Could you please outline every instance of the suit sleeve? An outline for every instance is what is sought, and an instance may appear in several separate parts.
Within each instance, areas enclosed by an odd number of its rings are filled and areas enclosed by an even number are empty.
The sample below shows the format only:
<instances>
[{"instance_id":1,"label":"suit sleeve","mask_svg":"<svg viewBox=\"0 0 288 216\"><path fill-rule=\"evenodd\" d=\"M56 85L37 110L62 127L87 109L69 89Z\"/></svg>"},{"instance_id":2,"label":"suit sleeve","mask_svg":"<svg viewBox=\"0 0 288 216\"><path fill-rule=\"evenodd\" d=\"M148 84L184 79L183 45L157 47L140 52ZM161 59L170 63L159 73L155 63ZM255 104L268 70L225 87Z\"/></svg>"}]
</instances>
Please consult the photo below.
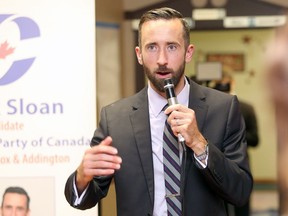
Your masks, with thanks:
<instances>
[{"instance_id":1,"label":"suit sleeve","mask_svg":"<svg viewBox=\"0 0 288 216\"><path fill-rule=\"evenodd\" d=\"M103 198L107 195L111 181L112 181L113 176L94 177L92 181L90 182L88 187L84 195L79 204L75 205L75 201L77 197L73 186L75 177L76 177L76 171L70 175L66 182L65 187L65 191L64 191L66 199L71 206L75 208L83 210L88 209L93 207ZM91 146L98 145L107 135L108 134L103 131L108 131L104 128L108 128L106 126L106 118L105 111L104 108L101 112L101 119L99 127L95 130L94 135L91 141Z\"/></svg>"},{"instance_id":2,"label":"suit sleeve","mask_svg":"<svg viewBox=\"0 0 288 216\"><path fill-rule=\"evenodd\" d=\"M64 191L66 199L71 206L75 208L83 210L91 208L95 206L101 199L107 195L108 190L111 180L111 178L107 177L94 178L90 183L82 199L80 204L75 205L76 196L75 191L73 187L73 183L76 175L76 171L70 175L66 183L65 187L65 191Z\"/></svg>"},{"instance_id":3,"label":"suit sleeve","mask_svg":"<svg viewBox=\"0 0 288 216\"><path fill-rule=\"evenodd\" d=\"M210 133L222 133L224 137L216 141L215 140L209 140L209 134L208 132L209 150L209 157L207 167L201 170L210 187L221 197L225 200L237 206L243 205L249 200L253 185L253 179L250 171L247 153L247 146L245 138L245 124L240 112L238 99L234 96L230 101L227 115L226 118L221 121L226 123L224 129L217 129L220 128L217 123L209 129ZM227 106L226 102L225 106ZM209 122L205 124L209 124Z\"/></svg>"}]
</instances>

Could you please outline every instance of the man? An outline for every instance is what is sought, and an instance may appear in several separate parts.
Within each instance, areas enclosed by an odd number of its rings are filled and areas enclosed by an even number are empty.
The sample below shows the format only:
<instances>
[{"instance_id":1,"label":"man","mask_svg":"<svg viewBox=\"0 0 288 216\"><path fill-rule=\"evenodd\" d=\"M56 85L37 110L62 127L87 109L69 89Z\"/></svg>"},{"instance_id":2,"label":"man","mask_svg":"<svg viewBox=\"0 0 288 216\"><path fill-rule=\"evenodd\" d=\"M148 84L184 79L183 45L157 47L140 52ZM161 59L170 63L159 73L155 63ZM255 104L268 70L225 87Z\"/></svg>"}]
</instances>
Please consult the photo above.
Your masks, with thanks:
<instances>
[{"instance_id":1,"label":"man","mask_svg":"<svg viewBox=\"0 0 288 216\"><path fill-rule=\"evenodd\" d=\"M30 211L29 207L30 199L27 193L23 188L19 187L9 187L4 191L1 207L1 216L28 216L30 215Z\"/></svg>"},{"instance_id":2,"label":"man","mask_svg":"<svg viewBox=\"0 0 288 216\"><path fill-rule=\"evenodd\" d=\"M112 177L115 181L117 205L117 216L168 215L167 204L172 195L165 192L162 141L162 136L166 118L175 136L181 134L185 140L186 147L181 150L182 170L181 183L182 191L180 195L182 212L177 215L216 216L227 215L226 202L236 205L243 205L249 198L253 182L247 159L245 137L245 127L241 117L238 101L236 97L201 86L188 79L184 74L185 64L191 60L194 49L193 45L189 44L189 27L179 12L169 8L161 8L146 12L141 18L139 25L139 45L135 49L138 61L142 65L149 80L148 86L135 95L112 104L101 109L101 119L92 139L90 149L86 150L81 163L75 172L68 178L65 188L65 195L68 202L74 207L80 209L85 209L93 207L107 194ZM164 81L167 77L173 79L179 104L171 105L163 112L163 108L167 103L164 88Z\"/></svg>"}]
</instances>

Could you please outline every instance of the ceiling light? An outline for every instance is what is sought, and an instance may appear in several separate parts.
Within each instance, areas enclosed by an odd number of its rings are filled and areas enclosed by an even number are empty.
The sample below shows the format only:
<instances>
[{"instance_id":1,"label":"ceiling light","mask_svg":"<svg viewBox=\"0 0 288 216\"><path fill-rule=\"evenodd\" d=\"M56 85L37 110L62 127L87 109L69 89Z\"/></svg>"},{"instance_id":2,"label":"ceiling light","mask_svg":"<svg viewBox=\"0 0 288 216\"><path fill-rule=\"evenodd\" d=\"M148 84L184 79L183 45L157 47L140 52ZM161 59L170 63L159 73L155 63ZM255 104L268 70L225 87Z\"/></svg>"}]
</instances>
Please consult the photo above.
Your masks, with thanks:
<instances>
[{"instance_id":1,"label":"ceiling light","mask_svg":"<svg viewBox=\"0 0 288 216\"><path fill-rule=\"evenodd\" d=\"M286 16L282 15L277 15L273 16L269 15L271 16L244 16L226 17L224 20L224 27L227 28L243 28L262 27L275 27L283 25L286 23Z\"/></svg>"},{"instance_id":2,"label":"ceiling light","mask_svg":"<svg viewBox=\"0 0 288 216\"><path fill-rule=\"evenodd\" d=\"M226 15L226 10L222 8L214 8L212 9L194 9L192 12L192 19L195 20L217 20L224 19L224 18Z\"/></svg>"}]
</instances>

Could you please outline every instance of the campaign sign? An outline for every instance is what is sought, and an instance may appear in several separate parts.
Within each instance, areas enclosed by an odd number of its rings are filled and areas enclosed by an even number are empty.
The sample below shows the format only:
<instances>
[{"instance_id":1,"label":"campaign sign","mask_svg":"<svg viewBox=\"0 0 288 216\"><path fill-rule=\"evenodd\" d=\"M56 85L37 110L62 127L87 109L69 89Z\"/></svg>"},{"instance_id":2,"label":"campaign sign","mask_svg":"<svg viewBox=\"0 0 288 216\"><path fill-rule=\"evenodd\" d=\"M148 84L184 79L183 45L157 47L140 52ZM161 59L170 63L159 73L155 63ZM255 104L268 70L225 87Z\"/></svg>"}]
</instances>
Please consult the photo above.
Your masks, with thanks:
<instances>
[{"instance_id":1,"label":"campaign sign","mask_svg":"<svg viewBox=\"0 0 288 216\"><path fill-rule=\"evenodd\" d=\"M98 215L97 207L90 210L82 211L74 209L65 201L64 188L67 177L76 169L82 158L85 149L89 148L90 141L96 126L96 97L95 34L95 1L67 0L52 0L48 1L30 0L25 1L17 0L0 0L0 139L0 195L1 199L5 189L12 186L24 187L30 197L30 216Z\"/></svg>"}]
</instances>

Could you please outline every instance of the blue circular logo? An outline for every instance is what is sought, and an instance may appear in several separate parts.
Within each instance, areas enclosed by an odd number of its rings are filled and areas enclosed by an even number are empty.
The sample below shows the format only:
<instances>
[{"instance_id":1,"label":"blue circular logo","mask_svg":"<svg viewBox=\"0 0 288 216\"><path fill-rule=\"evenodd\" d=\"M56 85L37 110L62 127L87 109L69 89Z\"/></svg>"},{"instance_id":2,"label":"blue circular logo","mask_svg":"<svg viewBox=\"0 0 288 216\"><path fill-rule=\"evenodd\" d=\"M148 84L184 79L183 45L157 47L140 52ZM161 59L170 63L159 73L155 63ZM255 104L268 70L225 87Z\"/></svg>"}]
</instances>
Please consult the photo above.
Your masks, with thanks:
<instances>
[{"instance_id":1,"label":"blue circular logo","mask_svg":"<svg viewBox=\"0 0 288 216\"><path fill-rule=\"evenodd\" d=\"M0 27L3 22L8 20L8 18L10 22L14 22L17 26L19 30L20 36L20 41L38 37L40 36L40 30L36 22L31 19L27 17L22 17L16 16L12 14L0 14ZM29 57L31 58L18 59L14 60L6 72L1 78L0 76L0 85L6 85L11 83L17 80L25 74L29 69L33 63L35 59L35 57ZM5 59L8 56L13 54L16 48L10 46L8 40L0 42L0 61Z\"/></svg>"}]
</instances>

